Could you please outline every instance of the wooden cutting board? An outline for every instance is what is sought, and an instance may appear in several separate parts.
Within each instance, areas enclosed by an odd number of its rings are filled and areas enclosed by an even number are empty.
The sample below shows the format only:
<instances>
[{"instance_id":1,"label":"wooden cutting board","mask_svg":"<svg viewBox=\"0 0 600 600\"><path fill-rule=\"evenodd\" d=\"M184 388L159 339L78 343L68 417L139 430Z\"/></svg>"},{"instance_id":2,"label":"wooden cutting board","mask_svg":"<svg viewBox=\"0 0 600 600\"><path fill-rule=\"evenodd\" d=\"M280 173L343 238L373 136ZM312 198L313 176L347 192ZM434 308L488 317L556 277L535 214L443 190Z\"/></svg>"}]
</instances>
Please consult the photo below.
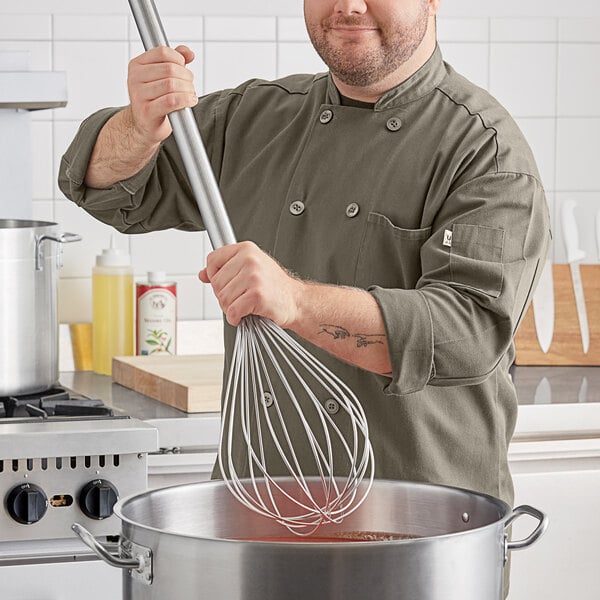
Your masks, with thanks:
<instances>
[{"instance_id":1,"label":"wooden cutting board","mask_svg":"<svg viewBox=\"0 0 600 600\"><path fill-rule=\"evenodd\" d=\"M148 355L150 356L113 357L112 370L113 381L185 412L220 412L220 400L222 385L223 355L184 355L180 356L160 355Z\"/></svg>"},{"instance_id":2,"label":"wooden cutting board","mask_svg":"<svg viewBox=\"0 0 600 600\"><path fill-rule=\"evenodd\" d=\"M554 264L553 268L555 315L554 333L550 349L544 354L538 343L533 314L533 308L531 304L515 336L516 357L515 362L519 365L543 365L596 366L600 365L600 265L581 265L580 268L586 306L590 336L590 343L587 355L583 353L579 324L569 264Z\"/></svg>"}]
</instances>

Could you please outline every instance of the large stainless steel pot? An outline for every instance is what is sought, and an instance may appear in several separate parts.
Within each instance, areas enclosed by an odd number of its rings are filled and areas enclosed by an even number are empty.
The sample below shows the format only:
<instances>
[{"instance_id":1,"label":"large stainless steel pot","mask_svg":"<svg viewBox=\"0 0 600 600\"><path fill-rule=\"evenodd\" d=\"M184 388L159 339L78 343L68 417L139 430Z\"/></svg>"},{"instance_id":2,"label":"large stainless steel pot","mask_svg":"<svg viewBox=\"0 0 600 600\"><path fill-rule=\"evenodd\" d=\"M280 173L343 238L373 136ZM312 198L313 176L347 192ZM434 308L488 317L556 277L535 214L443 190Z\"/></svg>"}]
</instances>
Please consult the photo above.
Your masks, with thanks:
<instances>
[{"instance_id":1,"label":"large stainless steel pot","mask_svg":"<svg viewBox=\"0 0 600 600\"><path fill-rule=\"evenodd\" d=\"M113 557L81 526L74 524L73 529L100 556L110 564L124 569L124 600L189 600L193 599L222 600L364 600L371 597L381 600L501 600L504 567L509 551L529 546L543 533L547 523L546 516L535 508L524 506L511 510L506 503L491 497L455 488L407 482L376 480L364 504L340 524L323 526L318 535L325 538L346 531L384 532L420 536L416 539L370 542L316 543L273 541L274 536L289 538L290 534L279 525L249 511L234 499L223 482L208 482L149 491L119 501L114 510L122 521L121 557ZM533 515L540 522L525 540L507 541L507 526L521 514ZM320 481L313 480L315 491L322 488ZM270 538L266 541L247 541L247 538Z\"/></svg>"},{"instance_id":2,"label":"large stainless steel pot","mask_svg":"<svg viewBox=\"0 0 600 600\"><path fill-rule=\"evenodd\" d=\"M61 265L61 244L81 240L79 235L68 233L59 233L59 225L52 222L0 219L0 281L2 301L0 307L0 396L38 392L47 389L58 381L58 330L56 301L57 271Z\"/></svg>"}]
</instances>

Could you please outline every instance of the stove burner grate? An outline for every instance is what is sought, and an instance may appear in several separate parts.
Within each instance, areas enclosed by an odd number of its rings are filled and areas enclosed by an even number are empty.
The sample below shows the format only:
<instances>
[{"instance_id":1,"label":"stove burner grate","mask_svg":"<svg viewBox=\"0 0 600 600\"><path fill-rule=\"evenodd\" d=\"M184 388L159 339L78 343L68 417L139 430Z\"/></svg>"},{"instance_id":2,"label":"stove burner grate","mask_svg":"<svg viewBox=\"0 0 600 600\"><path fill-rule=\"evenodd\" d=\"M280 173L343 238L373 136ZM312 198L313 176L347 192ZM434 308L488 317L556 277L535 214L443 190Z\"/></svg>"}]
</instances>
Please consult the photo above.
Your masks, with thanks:
<instances>
[{"instance_id":1,"label":"stove burner grate","mask_svg":"<svg viewBox=\"0 0 600 600\"><path fill-rule=\"evenodd\" d=\"M0 418L39 417L43 419L54 417L106 416L110 417L114 416L113 410L105 405L101 400L88 398L69 391L61 387L54 387L45 391L31 394L0 397Z\"/></svg>"}]
</instances>

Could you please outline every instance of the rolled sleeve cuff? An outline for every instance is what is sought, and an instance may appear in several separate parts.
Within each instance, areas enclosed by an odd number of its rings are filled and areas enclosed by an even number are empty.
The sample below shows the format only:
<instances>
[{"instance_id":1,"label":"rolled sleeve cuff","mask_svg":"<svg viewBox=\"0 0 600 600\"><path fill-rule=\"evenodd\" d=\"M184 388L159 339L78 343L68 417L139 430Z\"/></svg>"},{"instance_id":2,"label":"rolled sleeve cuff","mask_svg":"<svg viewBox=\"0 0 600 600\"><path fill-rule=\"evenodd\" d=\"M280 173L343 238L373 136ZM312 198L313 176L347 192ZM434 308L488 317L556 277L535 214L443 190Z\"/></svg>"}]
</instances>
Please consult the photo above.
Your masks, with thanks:
<instances>
[{"instance_id":1,"label":"rolled sleeve cuff","mask_svg":"<svg viewBox=\"0 0 600 600\"><path fill-rule=\"evenodd\" d=\"M386 330L392 370L392 380L384 389L384 394L402 396L421 391L434 375L433 351L434 347L432 318L426 301L422 293L416 290L387 289L374 286L367 291L375 298L381 311Z\"/></svg>"},{"instance_id":2,"label":"rolled sleeve cuff","mask_svg":"<svg viewBox=\"0 0 600 600\"><path fill-rule=\"evenodd\" d=\"M62 158L59 179L59 184L65 195L79 205L90 200L90 189L84 183L91 155L100 132L108 120L123 108L108 108L99 111L87 118L81 125L71 145ZM132 196L146 184L153 170L156 160L156 156L137 173L131 177L116 184L109 190L98 190L101 195L114 193L119 187Z\"/></svg>"}]
</instances>

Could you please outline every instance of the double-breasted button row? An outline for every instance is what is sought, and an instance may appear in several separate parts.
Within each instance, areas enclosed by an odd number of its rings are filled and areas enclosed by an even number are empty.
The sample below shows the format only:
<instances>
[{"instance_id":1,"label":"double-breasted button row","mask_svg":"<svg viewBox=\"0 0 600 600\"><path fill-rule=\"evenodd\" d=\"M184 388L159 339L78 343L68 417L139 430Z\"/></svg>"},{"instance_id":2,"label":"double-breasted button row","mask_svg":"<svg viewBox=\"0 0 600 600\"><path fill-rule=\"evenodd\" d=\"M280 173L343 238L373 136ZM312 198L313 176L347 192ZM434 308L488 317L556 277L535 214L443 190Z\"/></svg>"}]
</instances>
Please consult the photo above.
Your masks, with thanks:
<instances>
[{"instance_id":1,"label":"double-breasted button row","mask_svg":"<svg viewBox=\"0 0 600 600\"><path fill-rule=\"evenodd\" d=\"M332 398L328 398L324 403L325 410L330 414L333 415L339 412L340 408L340 405L338 401ZM271 392L264 392L263 397L263 402L267 408L273 407L274 401Z\"/></svg>"},{"instance_id":2,"label":"double-breasted button row","mask_svg":"<svg viewBox=\"0 0 600 600\"><path fill-rule=\"evenodd\" d=\"M298 200L291 203L289 207L289 211L292 215L297 216L301 215L305 210L305 204L301 201ZM354 202L349 204L348 204L345 210L346 217L352 218L359 214L360 208L359 204Z\"/></svg>"},{"instance_id":3,"label":"double-breasted button row","mask_svg":"<svg viewBox=\"0 0 600 600\"><path fill-rule=\"evenodd\" d=\"M386 127L389 131L394 132L398 131L402 126L402 122L400 118L396 117L390 117L386 122ZM334 115L332 109L325 109L320 113L319 118L320 123L326 124L332 121Z\"/></svg>"}]
</instances>

